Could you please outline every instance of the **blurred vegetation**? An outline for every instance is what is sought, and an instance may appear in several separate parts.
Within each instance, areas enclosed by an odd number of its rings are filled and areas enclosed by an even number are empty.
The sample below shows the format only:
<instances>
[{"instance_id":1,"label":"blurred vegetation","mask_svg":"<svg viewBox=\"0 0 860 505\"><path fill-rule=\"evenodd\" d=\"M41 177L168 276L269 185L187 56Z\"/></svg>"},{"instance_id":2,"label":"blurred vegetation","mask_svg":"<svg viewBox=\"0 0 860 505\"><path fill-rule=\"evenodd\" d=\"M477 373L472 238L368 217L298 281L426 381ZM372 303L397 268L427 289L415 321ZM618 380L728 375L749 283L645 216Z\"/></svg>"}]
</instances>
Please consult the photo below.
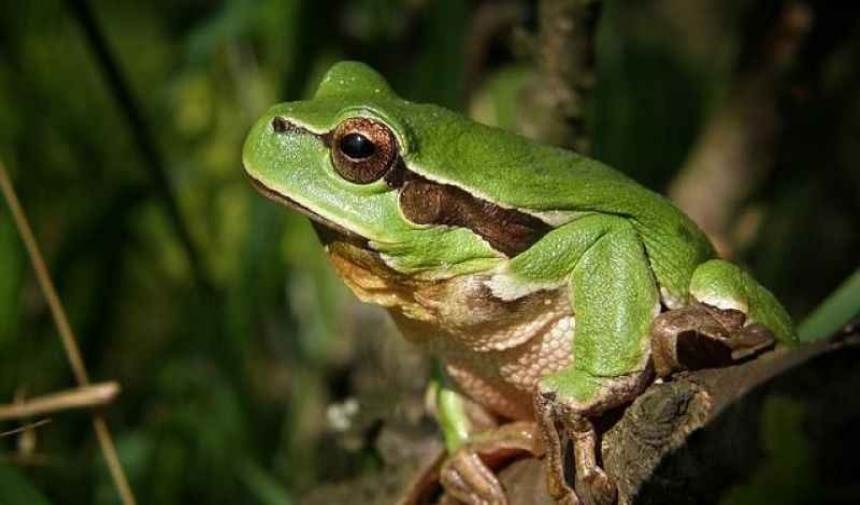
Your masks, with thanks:
<instances>
[{"instance_id":1,"label":"blurred vegetation","mask_svg":"<svg viewBox=\"0 0 860 505\"><path fill-rule=\"evenodd\" d=\"M340 59L360 59L377 67L403 96L477 114L507 126L516 121L512 98L533 67L523 33L534 32L534 2L508 2L522 8L521 27L499 33L468 53L476 12L494 3L460 0L263 0L249 1L157 0L142 2L41 0L0 2L0 157L9 168L78 335L92 378L120 381L124 392L108 413L122 459L140 503L294 503L298 494L320 481L354 475L380 464L368 451L351 452L326 442L325 407L354 393L355 365L389 331L376 310L358 306L331 273L307 221L255 195L241 171L240 146L252 121L272 103L307 96L329 64ZM740 258L801 318L856 268L860 241L860 99L856 11L844 13L820 1L808 47L797 59L785 126L775 169L750 203L762 218ZM597 38L597 86L590 109L594 154L661 192L679 169L705 120L718 109L735 74L751 8L763 2L745 1L606 1ZM71 387L74 381L5 205L0 209L0 403ZM59 414L37 432L37 444L14 469L0 466L0 480L19 472L54 504L118 503L84 414ZM119 99L79 21L80 6L87 4L153 141L156 162L142 152L129 108ZM186 226L199 261L199 277L177 229ZM0 437L0 455L21 454L15 436ZM386 340L383 352L397 357L400 344ZM180 213L172 216L164 203L174 196ZM21 497L38 493L19 480ZM477 85L467 89L465 76L477 73ZM163 169L170 186L158 185L158 168Z\"/></svg>"}]
</instances>

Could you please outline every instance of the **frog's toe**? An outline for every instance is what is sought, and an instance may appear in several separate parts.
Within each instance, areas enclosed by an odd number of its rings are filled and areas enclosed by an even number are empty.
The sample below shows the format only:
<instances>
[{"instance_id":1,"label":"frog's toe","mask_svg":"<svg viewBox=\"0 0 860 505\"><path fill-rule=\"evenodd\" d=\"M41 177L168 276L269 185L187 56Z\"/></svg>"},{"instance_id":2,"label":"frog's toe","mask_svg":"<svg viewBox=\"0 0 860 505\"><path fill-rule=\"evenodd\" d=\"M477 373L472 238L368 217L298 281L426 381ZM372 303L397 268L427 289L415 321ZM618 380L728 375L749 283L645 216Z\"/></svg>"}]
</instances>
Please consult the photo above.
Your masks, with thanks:
<instances>
[{"instance_id":1,"label":"frog's toe","mask_svg":"<svg viewBox=\"0 0 860 505\"><path fill-rule=\"evenodd\" d=\"M581 502L578 497L575 493L571 491L567 491L564 495L556 501L557 505L581 505Z\"/></svg>"},{"instance_id":2,"label":"frog's toe","mask_svg":"<svg viewBox=\"0 0 860 505\"><path fill-rule=\"evenodd\" d=\"M583 503L590 505L611 505L616 503L617 493L617 488L614 482L603 470L598 467L594 467L586 475L577 478L576 489L580 493Z\"/></svg>"},{"instance_id":3,"label":"frog's toe","mask_svg":"<svg viewBox=\"0 0 860 505\"><path fill-rule=\"evenodd\" d=\"M454 453L443 465L440 471L440 481L447 494L466 505L508 505L504 490L496 477L474 450L464 447Z\"/></svg>"},{"instance_id":4,"label":"frog's toe","mask_svg":"<svg viewBox=\"0 0 860 505\"><path fill-rule=\"evenodd\" d=\"M685 307L668 311L661 314L653 321L651 334L652 342L652 356L655 370L659 376L666 376L677 370L691 370L709 367L724 366L757 353L771 346L774 341L774 335L760 323L744 326L745 314L736 310L724 310L698 303Z\"/></svg>"},{"instance_id":5,"label":"frog's toe","mask_svg":"<svg viewBox=\"0 0 860 505\"><path fill-rule=\"evenodd\" d=\"M732 349L732 360L740 360L765 350L771 347L775 344L775 337L773 333L763 325L756 323L744 327L733 335L729 342Z\"/></svg>"}]
</instances>

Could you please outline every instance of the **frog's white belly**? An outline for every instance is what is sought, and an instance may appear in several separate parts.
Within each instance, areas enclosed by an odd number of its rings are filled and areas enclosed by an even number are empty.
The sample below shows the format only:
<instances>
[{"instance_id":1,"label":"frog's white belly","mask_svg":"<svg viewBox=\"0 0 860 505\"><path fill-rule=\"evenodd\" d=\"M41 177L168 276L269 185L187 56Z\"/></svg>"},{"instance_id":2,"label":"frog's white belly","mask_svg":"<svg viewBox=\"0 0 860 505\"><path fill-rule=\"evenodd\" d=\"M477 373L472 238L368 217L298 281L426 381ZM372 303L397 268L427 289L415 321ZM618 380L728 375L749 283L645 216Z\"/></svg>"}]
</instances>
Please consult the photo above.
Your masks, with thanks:
<instances>
[{"instance_id":1,"label":"frog's white belly","mask_svg":"<svg viewBox=\"0 0 860 505\"><path fill-rule=\"evenodd\" d=\"M328 247L333 265L347 284L361 300L387 307L405 338L445 363L450 374L465 394L493 412L511 419L533 419L532 397L539 378L570 366L573 362L574 316L568 286L530 292L514 299L503 299L495 295L490 287L491 275L478 273L439 280L423 280L393 272L376 255L339 242Z\"/></svg>"},{"instance_id":2,"label":"frog's white belly","mask_svg":"<svg viewBox=\"0 0 860 505\"><path fill-rule=\"evenodd\" d=\"M495 352L489 359L470 359L478 356L459 353L443 354L442 359L446 362L448 372L466 394L494 412L512 419L533 419L532 399L535 386L541 377L565 368L572 363L573 318L569 316L559 320L551 330L517 347L508 350Z\"/></svg>"},{"instance_id":3,"label":"frog's white belly","mask_svg":"<svg viewBox=\"0 0 860 505\"><path fill-rule=\"evenodd\" d=\"M493 412L511 419L533 419L532 401L535 387L540 378L570 366L573 360L574 318L566 289L533 293L529 298L511 302L489 301L485 298L466 300L443 296L445 303L429 303L424 306L433 311L436 317L429 320L411 319L398 310L391 311L405 337L445 363L449 374L465 394Z\"/></svg>"}]
</instances>

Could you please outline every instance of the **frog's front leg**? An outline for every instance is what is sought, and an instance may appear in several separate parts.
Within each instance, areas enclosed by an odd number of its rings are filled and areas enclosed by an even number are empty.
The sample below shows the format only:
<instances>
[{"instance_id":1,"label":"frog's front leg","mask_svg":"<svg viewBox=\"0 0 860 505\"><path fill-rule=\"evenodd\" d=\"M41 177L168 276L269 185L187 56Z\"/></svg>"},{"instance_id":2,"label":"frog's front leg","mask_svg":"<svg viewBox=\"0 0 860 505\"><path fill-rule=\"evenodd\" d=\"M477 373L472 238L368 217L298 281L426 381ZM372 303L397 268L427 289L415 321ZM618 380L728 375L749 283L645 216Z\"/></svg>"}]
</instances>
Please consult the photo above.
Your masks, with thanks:
<instances>
[{"instance_id":1,"label":"frog's front leg","mask_svg":"<svg viewBox=\"0 0 860 505\"><path fill-rule=\"evenodd\" d=\"M659 295L643 247L635 230L625 220L604 218L600 237L589 245L575 263L569 277L576 324L572 366L540 379L535 396L535 409L539 427L546 449L545 461L549 491L560 505L584 503L604 505L614 503L616 496L615 484L600 467L597 435L591 420L607 410L629 402L645 388L653 376L649 363L649 328L659 309ZM565 478L564 452L566 439L573 443L575 489L570 487Z\"/></svg>"},{"instance_id":2,"label":"frog's front leg","mask_svg":"<svg viewBox=\"0 0 860 505\"><path fill-rule=\"evenodd\" d=\"M677 370L726 365L754 354L771 346L775 339L787 343L797 342L797 338L788 315L774 296L737 266L722 260L711 260L700 265L694 272L690 285L691 305L665 312L655 319L652 329L653 362L658 375L665 376Z\"/></svg>"}]
</instances>

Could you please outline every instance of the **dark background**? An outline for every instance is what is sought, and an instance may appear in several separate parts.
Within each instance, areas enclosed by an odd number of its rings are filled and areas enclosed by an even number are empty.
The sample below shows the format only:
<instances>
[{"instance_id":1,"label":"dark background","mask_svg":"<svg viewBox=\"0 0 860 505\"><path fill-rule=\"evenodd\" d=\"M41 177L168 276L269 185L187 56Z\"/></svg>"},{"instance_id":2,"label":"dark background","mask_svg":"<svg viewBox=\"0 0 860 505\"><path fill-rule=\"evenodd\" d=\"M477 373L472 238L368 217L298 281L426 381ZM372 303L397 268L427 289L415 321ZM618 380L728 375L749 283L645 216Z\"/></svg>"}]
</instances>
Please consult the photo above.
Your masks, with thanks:
<instances>
[{"instance_id":1,"label":"dark background","mask_svg":"<svg viewBox=\"0 0 860 505\"><path fill-rule=\"evenodd\" d=\"M301 493L319 483L372 471L381 465L369 442L396 400L380 399L352 445L332 442L325 407L352 395L359 384L385 384L387 372L398 374L419 394L426 369L402 348L377 310L359 306L334 277L306 220L255 195L241 169L241 144L250 125L270 104L307 96L330 63L357 58L380 70L404 98L441 104L516 129L521 94L541 68L536 63L539 23L534 1L403 0L111 1L0 1L0 158L10 172L67 309L93 380L121 382L124 392L107 412L122 461L140 503L295 503ZM732 218L729 245L735 257L778 295L799 321L856 268L860 241L860 34L857 11L823 1L802 3L810 24L764 96L778 118L765 169L742 182L749 190ZM595 86L585 109L592 155L665 193L709 123L767 63L758 49L789 2L749 0L604 1L595 37ZM51 318L6 207L0 205L0 404L69 388L75 385ZM34 432L0 437L0 465L10 465L55 504L118 503L85 414L58 413ZM795 456L805 463L802 433L788 430ZM791 421L801 427L804 413L790 405ZM795 492L781 498L786 504L806 496ZM0 432L20 426L6 421Z\"/></svg>"}]
</instances>

